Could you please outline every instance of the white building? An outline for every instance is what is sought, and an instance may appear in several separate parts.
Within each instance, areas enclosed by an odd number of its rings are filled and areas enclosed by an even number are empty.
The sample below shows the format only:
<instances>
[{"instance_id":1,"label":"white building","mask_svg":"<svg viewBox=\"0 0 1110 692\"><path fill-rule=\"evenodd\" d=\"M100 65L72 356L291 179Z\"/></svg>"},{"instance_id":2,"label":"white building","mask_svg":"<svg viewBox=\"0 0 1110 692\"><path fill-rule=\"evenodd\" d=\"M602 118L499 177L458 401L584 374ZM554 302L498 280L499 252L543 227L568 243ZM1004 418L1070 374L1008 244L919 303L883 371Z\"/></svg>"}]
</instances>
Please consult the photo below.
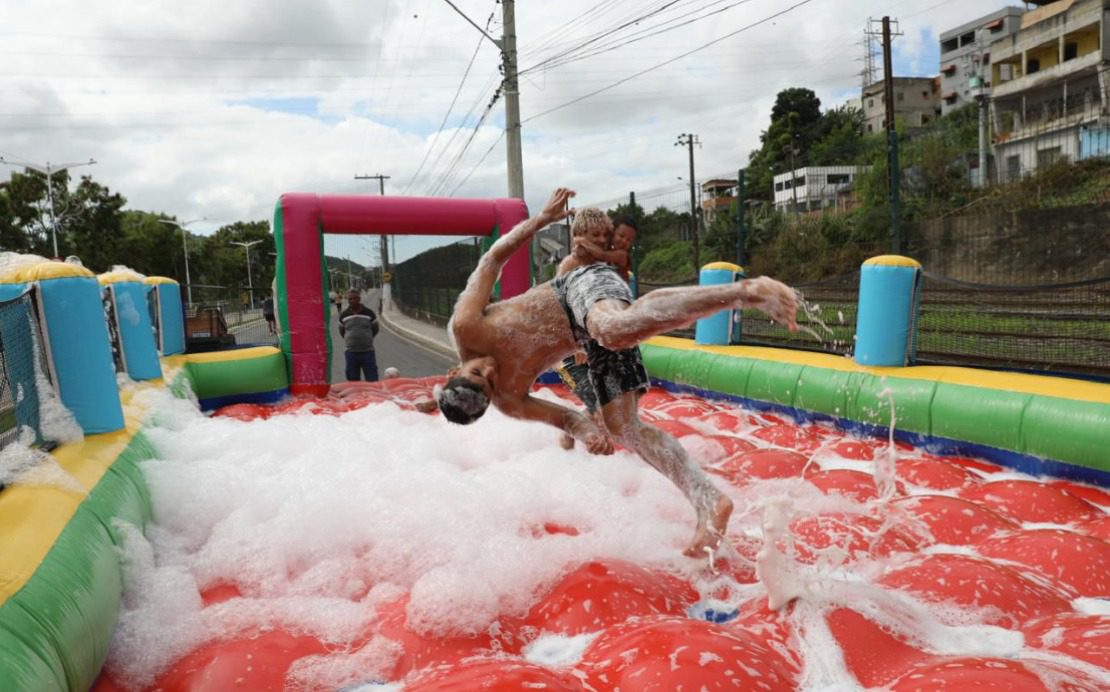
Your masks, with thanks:
<instances>
[{"instance_id":1,"label":"white building","mask_svg":"<svg viewBox=\"0 0 1110 692\"><path fill-rule=\"evenodd\" d=\"M776 210L803 212L839 208L844 211L841 201L845 193L851 189L857 176L867 170L869 166L810 166L777 175L773 178L774 192L774 202Z\"/></svg>"},{"instance_id":2,"label":"white building","mask_svg":"<svg viewBox=\"0 0 1110 692\"><path fill-rule=\"evenodd\" d=\"M1107 66L1110 62L1110 0L1060 0L1023 14L1019 31L991 44L992 110L995 154L1000 182L1010 182L1026 174L1060 161L1073 161L1110 155L1110 86L1107 79Z\"/></svg>"}]
</instances>

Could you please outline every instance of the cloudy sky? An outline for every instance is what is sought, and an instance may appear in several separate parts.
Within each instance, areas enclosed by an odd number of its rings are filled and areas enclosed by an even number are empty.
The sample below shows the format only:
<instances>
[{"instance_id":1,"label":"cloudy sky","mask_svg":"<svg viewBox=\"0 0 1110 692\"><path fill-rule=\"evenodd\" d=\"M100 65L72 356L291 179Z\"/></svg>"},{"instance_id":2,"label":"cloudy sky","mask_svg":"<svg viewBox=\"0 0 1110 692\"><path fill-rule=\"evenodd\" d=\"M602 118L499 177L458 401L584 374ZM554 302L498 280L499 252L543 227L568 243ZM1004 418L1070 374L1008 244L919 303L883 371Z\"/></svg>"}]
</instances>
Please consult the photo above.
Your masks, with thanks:
<instances>
[{"instance_id":1,"label":"cloudy sky","mask_svg":"<svg viewBox=\"0 0 1110 692\"><path fill-rule=\"evenodd\" d=\"M126 196L130 208L171 214L182 220L208 217L191 228L205 233L232 221L269 219L282 192L378 193L378 180L356 180L359 175L387 174L386 194L493 197L506 195L504 103L499 99L482 119L500 81L498 50L444 0L234 0L127 0L5 0L0 6L0 156L42 164L97 160L96 166L76 169ZM939 33L1015 2L980 0L532 0L516 4L526 200L537 211L554 185L575 187L582 205L676 185L688 172L686 151L673 145L681 132L698 134L697 179L745 166L779 89L796 86L812 88L828 108L859 94L868 18L896 17L903 34L895 40L895 70L899 77L937 73ZM459 11L499 38L502 7L493 0L452 0ZM328 253L376 263L375 239L328 237ZM400 260L444 239L399 238L395 244ZM14 169L3 166L0 181Z\"/></svg>"}]
</instances>

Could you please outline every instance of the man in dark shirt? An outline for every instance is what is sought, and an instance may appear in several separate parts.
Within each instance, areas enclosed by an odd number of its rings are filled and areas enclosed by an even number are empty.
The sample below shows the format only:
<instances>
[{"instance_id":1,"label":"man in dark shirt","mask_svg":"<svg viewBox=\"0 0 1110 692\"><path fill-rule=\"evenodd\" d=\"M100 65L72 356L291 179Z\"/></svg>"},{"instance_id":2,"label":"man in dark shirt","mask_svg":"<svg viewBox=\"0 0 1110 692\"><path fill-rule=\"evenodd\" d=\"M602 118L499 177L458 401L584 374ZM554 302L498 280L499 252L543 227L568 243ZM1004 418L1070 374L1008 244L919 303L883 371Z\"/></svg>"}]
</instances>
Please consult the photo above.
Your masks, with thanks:
<instances>
[{"instance_id":1,"label":"man in dark shirt","mask_svg":"<svg viewBox=\"0 0 1110 692\"><path fill-rule=\"evenodd\" d=\"M352 289L348 294L348 307L340 313L339 331L341 336L345 339L346 375L348 381L357 381L361 379L368 381L378 381L378 374L373 340L379 330L377 315L369 308L361 304L361 298L358 291Z\"/></svg>"},{"instance_id":2,"label":"man in dark shirt","mask_svg":"<svg viewBox=\"0 0 1110 692\"><path fill-rule=\"evenodd\" d=\"M262 307L263 315L268 325L269 333L272 334L276 334L276 325L275 306L273 298L271 296L267 296L262 303Z\"/></svg>"}]
</instances>

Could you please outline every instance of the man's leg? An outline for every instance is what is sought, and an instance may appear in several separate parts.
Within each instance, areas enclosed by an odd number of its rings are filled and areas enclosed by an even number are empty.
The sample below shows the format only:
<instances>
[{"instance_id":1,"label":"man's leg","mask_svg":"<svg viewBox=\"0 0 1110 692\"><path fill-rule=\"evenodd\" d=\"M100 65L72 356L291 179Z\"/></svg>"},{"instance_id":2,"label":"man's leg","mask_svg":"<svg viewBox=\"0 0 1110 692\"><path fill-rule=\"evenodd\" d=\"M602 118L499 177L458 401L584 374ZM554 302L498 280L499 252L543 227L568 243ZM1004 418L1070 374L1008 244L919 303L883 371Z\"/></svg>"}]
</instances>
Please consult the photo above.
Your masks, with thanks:
<instances>
[{"instance_id":1,"label":"man's leg","mask_svg":"<svg viewBox=\"0 0 1110 692\"><path fill-rule=\"evenodd\" d=\"M358 381L360 378L360 373L359 371L360 363L358 359L359 354L348 349L345 353L346 366L345 370L345 374L348 381Z\"/></svg>"},{"instance_id":2,"label":"man's leg","mask_svg":"<svg viewBox=\"0 0 1110 692\"><path fill-rule=\"evenodd\" d=\"M379 380L378 370L376 360L376 353L373 349L364 353L363 368L366 381L370 382L374 382Z\"/></svg>"},{"instance_id":3,"label":"man's leg","mask_svg":"<svg viewBox=\"0 0 1110 692\"><path fill-rule=\"evenodd\" d=\"M691 542L684 552L691 557L711 557L725 534L733 505L732 501L715 487L704 472L687 454L685 450L673 436L640 420L638 412L639 392L628 392L604 405L601 411L607 429L621 444L635 452L678 487L696 509L697 529Z\"/></svg>"},{"instance_id":4,"label":"man's leg","mask_svg":"<svg viewBox=\"0 0 1110 692\"><path fill-rule=\"evenodd\" d=\"M724 285L680 287L655 290L629 304L619 300L600 300L590 308L586 321L587 332L607 349L618 350L630 348L653 336L688 325L699 319L723 310L744 307L757 308L792 330L796 329L795 318L797 303L793 290L768 276Z\"/></svg>"}]
</instances>

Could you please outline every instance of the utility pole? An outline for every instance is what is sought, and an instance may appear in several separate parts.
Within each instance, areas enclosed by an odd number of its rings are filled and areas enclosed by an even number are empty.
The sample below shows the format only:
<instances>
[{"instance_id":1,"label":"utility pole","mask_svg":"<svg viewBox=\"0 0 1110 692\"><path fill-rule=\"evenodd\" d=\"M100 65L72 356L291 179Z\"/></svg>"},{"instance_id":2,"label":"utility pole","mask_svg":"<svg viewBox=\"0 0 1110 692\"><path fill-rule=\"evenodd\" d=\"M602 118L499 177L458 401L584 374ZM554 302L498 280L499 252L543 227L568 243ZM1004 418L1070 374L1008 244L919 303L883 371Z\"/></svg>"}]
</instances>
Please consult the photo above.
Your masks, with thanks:
<instances>
[{"instance_id":1,"label":"utility pole","mask_svg":"<svg viewBox=\"0 0 1110 692\"><path fill-rule=\"evenodd\" d=\"M503 87L506 111L506 136L508 179L508 193L510 197L524 199L524 194L518 73L515 22L515 0L501 0L503 32L500 40L494 39L449 0L444 1L500 50L502 55Z\"/></svg>"},{"instance_id":2,"label":"utility pole","mask_svg":"<svg viewBox=\"0 0 1110 692\"><path fill-rule=\"evenodd\" d=\"M380 235L380 252L382 268L382 283L385 284L385 276L389 271L389 255L387 239L386 235ZM355 175L356 180L376 179L379 181L380 195L384 197L384 181L392 176L383 175L379 173L374 175Z\"/></svg>"},{"instance_id":3,"label":"utility pole","mask_svg":"<svg viewBox=\"0 0 1110 692\"><path fill-rule=\"evenodd\" d=\"M691 236L693 247L693 256L695 273L700 269L700 252L698 232L698 220L699 216L697 207L694 156L694 144L700 145L700 141L696 134L684 133L679 136L674 146L684 146L688 147L691 220Z\"/></svg>"},{"instance_id":4,"label":"utility pole","mask_svg":"<svg viewBox=\"0 0 1110 692\"><path fill-rule=\"evenodd\" d=\"M524 192L518 76L515 24L515 11L514 0L501 0L503 12L503 29L502 50L505 79L506 131L508 175L508 193L511 198L524 199Z\"/></svg>"},{"instance_id":5,"label":"utility pole","mask_svg":"<svg viewBox=\"0 0 1110 692\"><path fill-rule=\"evenodd\" d=\"M54 258L60 259L59 247L57 237L57 221L52 188L52 178L54 174L62 172L70 168L97 164L95 160L90 158L87 162L78 162L53 165L49 162L41 164L18 160L12 161L0 156L0 163L13 166L19 166L42 173L46 176L49 211L51 219L51 232L53 244Z\"/></svg>"},{"instance_id":6,"label":"utility pole","mask_svg":"<svg viewBox=\"0 0 1110 692\"><path fill-rule=\"evenodd\" d=\"M885 114L888 149L889 196L891 219L891 252L898 255L901 251L900 204L900 179L897 132L895 126L895 106L893 80L892 53L891 41L892 37L890 16L884 16L882 20Z\"/></svg>"},{"instance_id":7,"label":"utility pole","mask_svg":"<svg viewBox=\"0 0 1110 692\"><path fill-rule=\"evenodd\" d=\"M187 226L198 221L208 220L205 218L186 221L180 223L167 219L158 219L159 222L176 227L182 231L185 278L186 285L188 306L191 307L192 303L192 295L191 291L192 287L189 266L189 254L187 242L187 237L188 233Z\"/></svg>"},{"instance_id":8,"label":"utility pole","mask_svg":"<svg viewBox=\"0 0 1110 692\"><path fill-rule=\"evenodd\" d=\"M248 284L250 308L253 309L254 306L253 285L251 265L250 254L250 249L253 245L263 242L260 240L256 240L252 241L230 241L230 243L236 245L244 247L246 252L248 275Z\"/></svg>"},{"instance_id":9,"label":"utility pole","mask_svg":"<svg viewBox=\"0 0 1110 692\"><path fill-rule=\"evenodd\" d=\"M985 87L983 74L984 52L982 41L982 30L980 28L977 43L978 52L975 56L977 72L972 78L973 82L970 86L977 89L978 115L978 175L977 186L984 189L989 183L989 164L987 152L987 123L989 103L989 98Z\"/></svg>"},{"instance_id":10,"label":"utility pole","mask_svg":"<svg viewBox=\"0 0 1110 692\"><path fill-rule=\"evenodd\" d=\"M745 197L746 195L745 184L746 169L739 169L737 178L736 199L736 213L735 218L736 236L736 264L742 267L744 263L745 235Z\"/></svg>"}]
</instances>

